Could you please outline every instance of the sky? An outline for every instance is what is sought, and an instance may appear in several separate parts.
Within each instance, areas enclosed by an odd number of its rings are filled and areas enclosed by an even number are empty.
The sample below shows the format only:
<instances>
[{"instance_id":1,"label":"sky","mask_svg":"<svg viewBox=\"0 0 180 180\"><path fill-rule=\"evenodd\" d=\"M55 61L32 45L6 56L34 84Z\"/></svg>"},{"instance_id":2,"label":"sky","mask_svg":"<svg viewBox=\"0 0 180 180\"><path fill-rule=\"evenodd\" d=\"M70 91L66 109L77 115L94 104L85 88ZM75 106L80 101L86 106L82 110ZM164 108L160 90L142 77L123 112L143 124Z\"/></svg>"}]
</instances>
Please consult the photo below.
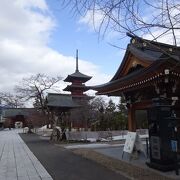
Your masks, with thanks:
<instances>
[{"instance_id":1,"label":"sky","mask_svg":"<svg viewBox=\"0 0 180 180\"><path fill-rule=\"evenodd\" d=\"M114 37L99 38L97 33L93 30L92 25L85 18L74 16L68 8L66 9L62 8L60 2L56 0L0 0L0 70L1 74L0 83L0 92L13 91L15 85L19 83L24 77L29 77L34 74L40 73L44 73L50 76L61 76L64 80L67 75L73 73L75 70L75 63L76 49L79 49L79 71L93 77L86 85L97 85L108 82L115 73L119 66L124 52L108 44ZM60 88L63 89L66 85L62 80L60 83Z\"/></svg>"}]
</instances>

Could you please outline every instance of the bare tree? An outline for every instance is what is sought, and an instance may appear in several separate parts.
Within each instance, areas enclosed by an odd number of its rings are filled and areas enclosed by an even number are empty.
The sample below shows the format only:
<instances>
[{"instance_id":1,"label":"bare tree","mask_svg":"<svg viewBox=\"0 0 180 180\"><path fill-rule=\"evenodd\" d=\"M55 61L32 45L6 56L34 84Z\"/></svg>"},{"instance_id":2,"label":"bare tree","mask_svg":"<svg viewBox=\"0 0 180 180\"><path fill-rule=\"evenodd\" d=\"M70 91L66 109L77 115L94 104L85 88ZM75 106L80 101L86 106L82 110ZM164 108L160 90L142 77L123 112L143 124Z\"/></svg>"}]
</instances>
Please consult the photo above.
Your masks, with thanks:
<instances>
[{"instance_id":1,"label":"bare tree","mask_svg":"<svg viewBox=\"0 0 180 180\"><path fill-rule=\"evenodd\" d=\"M105 101L102 97L97 97L93 99L92 99L89 104L90 104L90 113L91 123L92 129L97 130L101 130L100 126L101 126L102 123L100 122L104 122L105 118L104 117L105 110L107 105Z\"/></svg>"},{"instance_id":2,"label":"bare tree","mask_svg":"<svg viewBox=\"0 0 180 180\"><path fill-rule=\"evenodd\" d=\"M0 99L1 103L9 107L15 108L24 107L24 104L21 98L17 95L11 94L13 93L5 92L0 92Z\"/></svg>"},{"instance_id":3,"label":"bare tree","mask_svg":"<svg viewBox=\"0 0 180 180\"><path fill-rule=\"evenodd\" d=\"M17 93L18 93L20 97L27 101L28 100L33 100L35 108L39 109L45 116L48 115L48 121L50 117L49 115L50 113L45 103L45 99L48 92L48 91L57 90L57 86L55 85L63 78L59 77L50 77L44 74L35 74L37 75L32 75L32 76L28 78L24 78L20 84L21 85L16 86L15 89Z\"/></svg>"},{"instance_id":4,"label":"bare tree","mask_svg":"<svg viewBox=\"0 0 180 180\"><path fill-rule=\"evenodd\" d=\"M144 0L63 0L63 5L65 6L69 5L73 9L75 13L85 16L89 15L89 19L93 20L95 29L97 28L99 32L103 33L103 34L109 30L115 31L119 33L119 37L123 37L128 32L134 35L143 36L147 37L153 40L158 40L164 36L168 36L170 40L173 40L172 44L177 45L179 38L180 32L179 34L180 26L180 4L178 0L150 0L152 1ZM97 26L97 21L100 23Z\"/></svg>"}]
</instances>

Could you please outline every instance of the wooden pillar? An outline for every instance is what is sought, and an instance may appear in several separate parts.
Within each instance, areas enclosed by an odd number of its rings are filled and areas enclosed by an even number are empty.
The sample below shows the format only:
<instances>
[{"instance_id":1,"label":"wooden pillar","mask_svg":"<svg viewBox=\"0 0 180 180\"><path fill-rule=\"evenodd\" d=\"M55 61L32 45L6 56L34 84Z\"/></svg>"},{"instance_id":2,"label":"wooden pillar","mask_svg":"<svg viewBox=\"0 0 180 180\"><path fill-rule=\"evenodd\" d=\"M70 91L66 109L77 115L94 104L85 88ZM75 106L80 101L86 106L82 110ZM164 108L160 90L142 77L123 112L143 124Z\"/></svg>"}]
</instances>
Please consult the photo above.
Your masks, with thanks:
<instances>
[{"instance_id":1,"label":"wooden pillar","mask_svg":"<svg viewBox=\"0 0 180 180\"><path fill-rule=\"evenodd\" d=\"M128 108L128 130L134 132L136 131L136 127L135 114L135 110L132 104L130 104Z\"/></svg>"}]
</instances>

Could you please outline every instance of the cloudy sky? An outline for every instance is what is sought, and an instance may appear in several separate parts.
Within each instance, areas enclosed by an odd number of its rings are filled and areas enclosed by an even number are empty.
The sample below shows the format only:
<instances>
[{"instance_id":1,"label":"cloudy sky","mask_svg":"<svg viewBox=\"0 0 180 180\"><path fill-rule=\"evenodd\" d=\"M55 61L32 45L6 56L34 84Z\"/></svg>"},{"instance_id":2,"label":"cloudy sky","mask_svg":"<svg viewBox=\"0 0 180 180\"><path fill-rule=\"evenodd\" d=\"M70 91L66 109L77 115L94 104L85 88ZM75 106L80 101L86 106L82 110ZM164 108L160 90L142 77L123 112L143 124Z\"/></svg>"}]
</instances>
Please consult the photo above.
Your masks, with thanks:
<instances>
[{"instance_id":1,"label":"cloudy sky","mask_svg":"<svg viewBox=\"0 0 180 180\"><path fill-rule=\"evenodd\" d=\"M0 70L1 74L0 83L0 91L12 91L14 87L23 77L27 77L33 74L40 73L44 73L50 76L61 76L64 78L69 74L73 73L75 69L75 55L76 49L79 49L79 68L81 72L94 77L86 84L90 85L101 84L108 81L115 73L121 61L123 51L117 49L109 45L108 44L110 38L113 39L113 36L102 39L98 39L98 34L94 32L91 25L87 19L73 16L68 9L63 9L57 0L46 1L44 0L0 0ZM62 81L62 88L65 86Z\"/></svg>"},{"instance_id":2,"label":"cloudy sky","mask_svg":"<svg viewBox=\"0 0 180 180\"><path fill-rule=\"evenodd\" d=\"M118 34L114 32L107 33L103 38L99 38L98 33L94 31L94 26L91 19L91 12L88 12L85 17L74 16L70 9L61 7L61 0L0 0L0 70L1 74L0 83L0 92L5 91L13 91L14 86L21 81L23 77L28 77L34 74L40 73L44 73L50 76L60 76L64 79L69 74L73 73L75 70L75 57L76 49L79 49L79 68L81 72L94 77L86 85L98 85L109 81L115 73L120 64L125 51L114 47L108 44L118 41L118 46L119 46L125 49L129 39L119 40ZM102 15L97 13L95 24L98 28L99 22L102 18ZM61 81L61 90L67 85ZM169 43L169 38L165 38ZM162 39L163 43L165 39Z\"/></svg>"}]
</instances>

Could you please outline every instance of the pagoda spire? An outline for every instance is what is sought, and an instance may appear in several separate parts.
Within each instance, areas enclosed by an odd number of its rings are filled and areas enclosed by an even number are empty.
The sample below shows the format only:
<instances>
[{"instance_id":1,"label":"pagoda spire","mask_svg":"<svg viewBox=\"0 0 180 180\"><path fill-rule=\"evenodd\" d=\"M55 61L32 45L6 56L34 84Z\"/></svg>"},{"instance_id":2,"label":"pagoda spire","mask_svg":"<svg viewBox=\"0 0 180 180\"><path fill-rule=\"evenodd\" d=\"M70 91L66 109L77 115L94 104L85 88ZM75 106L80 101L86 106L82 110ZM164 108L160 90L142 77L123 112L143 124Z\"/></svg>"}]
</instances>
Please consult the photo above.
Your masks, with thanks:
<instances>
[{"instance_id":1,"label":"pagoda spire","mask_svg":"<svg viewBox=\"0 0 180 180\"><path fill-rule=\"evenodd\" d=\"M78 48L76 51L76 72L79 72L78 65Z\"/></svg>"}]
</instances>

